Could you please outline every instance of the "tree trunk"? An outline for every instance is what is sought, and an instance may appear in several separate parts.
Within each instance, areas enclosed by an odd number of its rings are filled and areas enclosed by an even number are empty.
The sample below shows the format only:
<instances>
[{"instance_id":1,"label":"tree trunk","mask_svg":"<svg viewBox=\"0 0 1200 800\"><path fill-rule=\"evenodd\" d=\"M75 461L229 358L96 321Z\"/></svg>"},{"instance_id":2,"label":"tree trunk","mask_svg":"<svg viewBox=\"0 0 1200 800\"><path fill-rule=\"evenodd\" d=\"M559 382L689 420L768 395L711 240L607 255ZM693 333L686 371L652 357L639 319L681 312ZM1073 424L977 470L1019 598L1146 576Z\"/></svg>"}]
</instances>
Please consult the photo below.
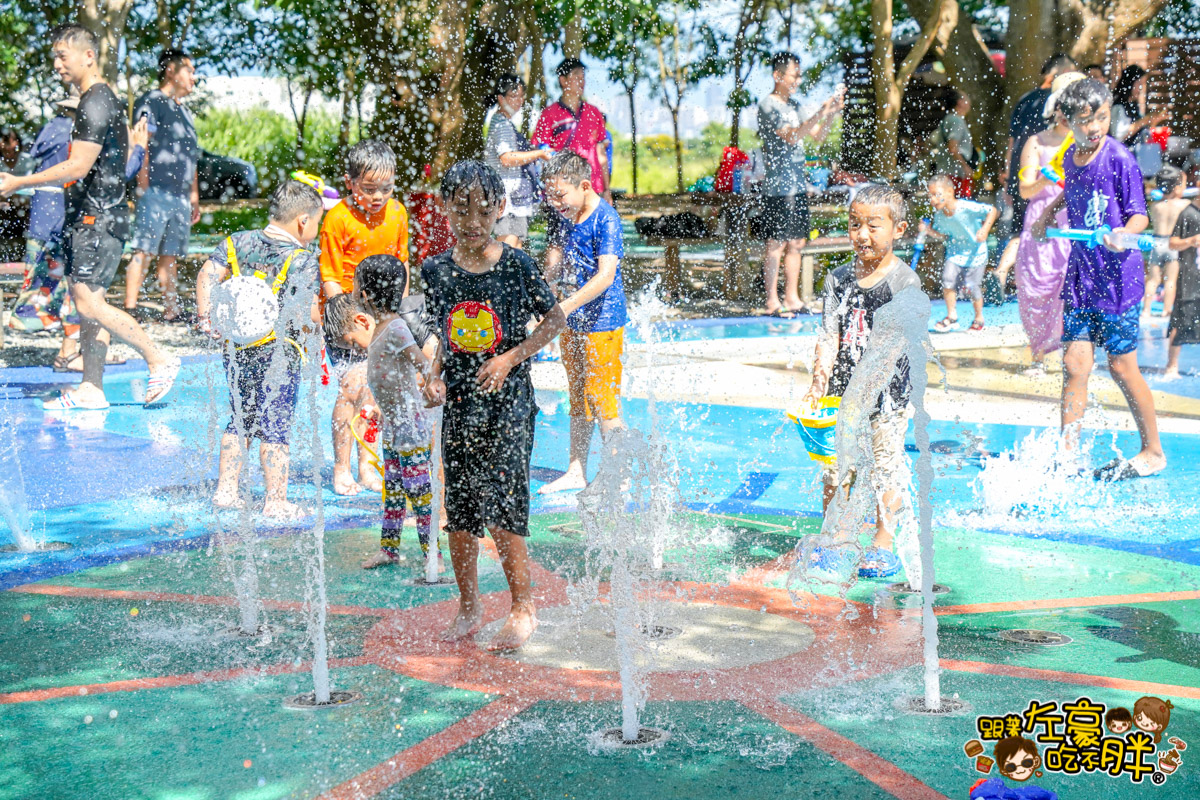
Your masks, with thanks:
<instances>
[{"instance_id":1,"label":"tree trunk","mask_svg":"<svg viewBox=\"0 0 1200 800\"><path fill-rule=\"evenodd\" d=\"M160 49L170 48L172 43L171 29L172 25L172 12L170 0L156 0L156 12L155 26L157 43Z\"/></svg>"},{"instance_id":2,"label":"tree trunk","mask_svg":"<svg viewBox=\"0 0 1200 800\"><path fill-rule=\"evenodd\" d=\"M679 129L679 113L680 105L676 105L670 109L674 141L675 160L677 183L677 193L681 194L684 193L682 146Z\"/></svg>"},{"instance_id":3,"label":"tree trunk","mask_svg":"<svg viewBox=\"0 0 1200 800\"><path fill-rule=\"evenodd\" d=\"M734 78L733 105L731 109L731 119L729 145L735 148L740 148L740 117L742 109L740 103L741 96L744 89L744 81L742 72L745 50L745 29L740 29L735 37L731 56L732 66L732 73ZM790 37L790 16L789 18L789 39Z\"/></svg>"},{"instance_id":4,"label":"tree trunk","mask_svg":"<svg viewBox=\"0 0 1200 800\"><path fill-rule=\"evenodd\" d=\"M582 10L579 2L570 3L569 18L565 21L562 48L564 57L571 58L580 58L582 54L583 38L582 33L583 19Z\"/></svg>"},{"instance_id":5,"label":"tree trunk","mask_svg":"<svg viewBox=\"0 0 1200 800\"><path fill-rule=\"evenodd\" d=\"M874 131L872 171L874 175L891 179L896 178L898 145L899 117L904 93L909 79L930 48L940 29L947 23L948 15L945 4L935 3L927 16L920 35L898 70L894 64L893 21L893 0L871 0L871 23L873 44L871 71L874 93L876 124Z\"/></svg>"},{"instance_id":6,"label":"tree trunk","mask_svg":"<svg viewBox=\"0 0 1200 800\"><path fill-rule=\"evenodd\" d=\"M79 6L79 22L97 34L100 52L96 54L102 77L110 84L115 84L118 76L118 62L117 58L120 44L132 5L132 0L83 0Z\"/></svg>"},{"instance_id":7,"label":"tree trunk","mask_svg":"<svg viewBox=\"0 0 1200 800\"><path fill-rule=\"evenodd\" d=\"M895 80L892 8L892 0L871 0L871 22L873 45L871 63L871 70L875 104L874 146L872 156L872 175L891 179L895 177L897 160L899 110L901 103L901 94Z\"/></svg>"},{"instance_id":8,"label":"tree trunk","mask_svg":"<svg viewBox=\"0 0 1200 800\"><path fill-rule=\"evenodd\" d=\"M638 195L638 153L637 120L635 105L635 97L636 83L625 85L626 92L630 111L631 127L631 180L632 184L631 191L633 195Z\"/></svg>"},{"instance_id":9,"label":"tree trunk","mask_svg":"<svg viewBox=\"0 0 1200 800\"><path fill-rule=\"evenodd\" d=\"M348 149L352 123L351 106L357 96L357 81L356 58L347 53L342 82L342 110L337 143L337 151L339 159L344 158Z\"/></svg>"}]
</instances>

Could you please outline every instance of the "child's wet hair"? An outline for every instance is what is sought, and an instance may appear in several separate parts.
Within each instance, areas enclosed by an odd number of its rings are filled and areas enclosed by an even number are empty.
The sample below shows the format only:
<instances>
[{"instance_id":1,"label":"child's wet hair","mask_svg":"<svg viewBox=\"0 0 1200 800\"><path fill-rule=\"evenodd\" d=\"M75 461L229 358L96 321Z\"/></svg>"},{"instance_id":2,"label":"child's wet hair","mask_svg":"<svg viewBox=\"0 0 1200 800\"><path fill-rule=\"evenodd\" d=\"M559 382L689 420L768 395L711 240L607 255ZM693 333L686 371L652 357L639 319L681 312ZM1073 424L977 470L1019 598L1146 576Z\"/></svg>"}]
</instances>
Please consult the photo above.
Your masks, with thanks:
<instances>
[{"instance_id":1,"label":"child's wet hair","mask_svg":"<svg viewBox=\"0 0 1200 800\"><path fill-rule=\"evenodd\" d=\"M322 198L310 184L290 179L280 184L273 192L269 201L268 212L269 219L281 223L289 223L304 214L319 215L323 212Z\"/></svg>"},{"instance_id":2,"label":"child's wet hair","mask_svg":"<svg viewBox=\"0 0 1200 800\"><path fill-rule=\"evenodd\" d=\"M1164 195L1168 195L1184 182L1185 178L1183 171L1172 165L1164 165L1155 176L1155 184L1157 189L1161 191Z\"/></svg>"},{"instance_id":3,"label":"child's wet hair","mask_svg":"<svg viewBox=\"0 0 1200 800\"><path fill-rule=\"evenodd\" d=\"M898 224L907 219L907 204L902 194L896 189L890 186L882 185L870 185L857 193L850 205L882 206L886 208L893 223Z\"/></svg>"},{"instance_id":4,"label":"child's wet hair","mask_svg":"<svg viewBox=\"0 0 1200 800\"><path fill-rule=\"evenodd\" d=\"M355 276L361 295L374 310L399 313L408 279L408 269L404 262L392 255L380 254L364 258L357 266Z\"/></svg>"},{"instance_id":5,"label":"child's wet hair","mask_svg":"<svg viewBox=\"0 0 1200 800\"><path fill-rule=\"evenodd\" d=\"M491 167L478 160L464 160L456 163L449 168L443 176L440 187L440 195L443 201L449 201L461 192L468 192L474 187L478 186L489 206L499 204L504 198L505 194L503 185L497 172Z\"/></svg>"},{"instance_id":6,"label":"child's wet hair","mask_svg":"<svg viewBox=\"0 0 1200 800\"><path fill-rule=\"evenodd\" d=\"M328 299L325 304L323 316L324 328L336 337L340 337L351 330L353 317L359 313L371 315L369 311L360 299L349 293L342 293Z\"/></svg>"},{"instance_id":7,"label":"child's wet hair","mask_svg":"<svg viewBox=\"0 0 1200 800\"><path fill-rule=\"evenodd\" d=\"M569 150L565 150L554 155L542 168L542 180L548 182L553 179L562 180L572 186L580 186L584 180L590 180L592 174L590 164L581 156Z\"/></svg>"},{"instance_id":8,"label":"child's wet hair","mask_svg":"<svg viewBox=\"0 0 1200 800\"><path fill-rule=\"evenodd\" d=\"M1068 86L1057 100L1055 108L1062 113L1068 122L1084 112L1095 112L1101 107L1112 102L1112 94L1105 85L1092 78L1086 78L1074 82Z\"/></svg>"},{"instance_id":9,"label":"child's wet hair","mask_svg":"<svg viewBox=\"0 0 1200 800\"><path fill-rule=\"evenodd\" d=\"M931 189L938 186L953 192L955 188L954 182L947 175L935 175L927 181L927 187Z\"/></svg>"},{"instance_id":10,"label":"child's wet hair","mask_svg":"<svg viewBox=\"0 0 1200 800\"><path fill-rule=\"evenodd\" d=\"M396 157L394 151L385 143L376 139L365 139L352 146L347 154L347 174L351 180L357 180L368 174L373 174L383 176L394 176L396 172Z\"/></svg>"}]
</instances>

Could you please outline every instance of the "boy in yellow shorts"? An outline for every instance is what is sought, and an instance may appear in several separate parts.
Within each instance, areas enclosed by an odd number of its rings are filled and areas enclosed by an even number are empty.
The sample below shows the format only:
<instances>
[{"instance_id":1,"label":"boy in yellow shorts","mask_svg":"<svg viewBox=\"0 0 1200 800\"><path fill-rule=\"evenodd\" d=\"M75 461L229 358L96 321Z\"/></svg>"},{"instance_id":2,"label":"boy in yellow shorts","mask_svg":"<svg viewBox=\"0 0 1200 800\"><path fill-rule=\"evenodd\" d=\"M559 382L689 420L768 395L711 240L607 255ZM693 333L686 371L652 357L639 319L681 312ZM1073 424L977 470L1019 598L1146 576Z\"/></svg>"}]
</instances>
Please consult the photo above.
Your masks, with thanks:
<instances>
[{"instance_id":1,"label":"boy in yellow shorts","mask_svg":"<svg viewBox=\"0 0 1200 800\"><path fill-rule=\"evenodd\" d=\"M563 476L539 489L541 494L580 489L587 485L586 468L593 427L598 421L603 439L624 426L620 416L620 389L622 370L623 330L627 317L620 262L623 256L623 238L620 218L614 208L597 194L591 182L591 169L586 159L567 150L554 156L541 170L547 198L559 215L552 222L550 242L546 252L546 280L559 290L561 307L567 315L567 328L561 335L562 362L567 371L570 403L569 467Z\"/></svg>"}]
</instances>

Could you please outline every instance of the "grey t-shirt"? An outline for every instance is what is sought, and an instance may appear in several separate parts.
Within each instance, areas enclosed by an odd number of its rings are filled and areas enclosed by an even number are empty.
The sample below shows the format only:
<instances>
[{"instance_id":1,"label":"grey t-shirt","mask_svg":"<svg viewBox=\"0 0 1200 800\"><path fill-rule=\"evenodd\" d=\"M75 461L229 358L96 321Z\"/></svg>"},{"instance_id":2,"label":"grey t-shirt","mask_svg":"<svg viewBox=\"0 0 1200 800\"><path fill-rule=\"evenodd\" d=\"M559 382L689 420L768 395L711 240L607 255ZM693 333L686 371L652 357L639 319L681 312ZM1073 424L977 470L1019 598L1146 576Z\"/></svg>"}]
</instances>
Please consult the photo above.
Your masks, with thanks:
<instances>
[{"instance_id":1,"label":"grey t-shirt","mask_svg":"<svg viewBox=\"0 0 1200 800\"><path fill-rule=\"evenodd\" d=\"M1179 252L1178 301L1194 302L1200 300L1200 271L1197 267L1197 248L1189 248ZM1179 238L1188 238L1200 234L1200 210L1194 205L1189 205L1180 213L1172 235Z\"/></svg>"},{"instance_id":2,"label":"grey t-shirt","mask_svg":"<svg viewBox=\"0 0 1200 800\"><path fill-rule=\"evenodd\" d=\"M952 177L968 177L970 172L959 160L952 155L945 144L951 141L957 141L959 145L959 152L964 159L970 160L973 154L973 147L970 131L963 117L952 112L942 120L937 133L941 141L934 151L934 160L938 173Z\"/></svg>"},{"instance_id":3,"label":"grey t-shirt","mask_svg":"<svg viewBox=\"0 0 1200 800\"><path fill-rule=\"evenodd\" d=\"M777 133L778 129L799 126L802 122L800 104L793 98L782 100L773 95L768 95L758 105L758 130L761 141L766 175L763 193L773 196L786 196L804 192L806 185L804 148L802 144L791 144L783 140Z\"/></svg>"},{"instance_id":4,"label":"grey t-shirt","mask_svg":"<svg viewBox=\"0 0 1200 800\"><path fill-rule=\"evenodd\" d=\"M384 442L393 450L401 451L430 446L436 412L427 408L421 392L418 372L409 360L400 354L408 347L416 346L416 340L403 318L396 318L372 341L368 349L367 370L368 385L381 412L381 430ZM388 391L398 385L399 391Z\"/></svg>"},{"instance_id":5,"label":"grey t-shirt","mask_svg":"<svg viewBox=\"0 0 1200 800\"><path fill-rule=\"evenodd\" d=\"M185 107L156 88L143 95L135 105L134 120L138 120L143 114L148 117L149 139L147 158L149 175L149 186L177 197L189 198L199 155L198 137L191 116Z\"/></svg>"}]
</instances>

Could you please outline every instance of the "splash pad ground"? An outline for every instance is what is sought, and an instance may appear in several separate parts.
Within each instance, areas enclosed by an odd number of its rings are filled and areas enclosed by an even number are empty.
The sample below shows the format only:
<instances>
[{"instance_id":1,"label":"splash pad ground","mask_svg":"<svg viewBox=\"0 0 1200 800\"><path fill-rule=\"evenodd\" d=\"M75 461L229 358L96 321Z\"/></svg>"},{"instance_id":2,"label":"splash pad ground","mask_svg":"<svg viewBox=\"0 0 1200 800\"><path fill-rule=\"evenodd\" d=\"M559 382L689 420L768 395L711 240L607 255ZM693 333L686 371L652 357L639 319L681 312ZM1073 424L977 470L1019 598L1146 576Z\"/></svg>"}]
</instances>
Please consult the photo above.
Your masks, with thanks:
<instances>
[{"instance_id":1,"label":"splash pad ground","mask_svg":"<svg viewBox=\"0 0 1200 800\"><path fill-rule=\"evenodd\" d=\"M377 546L373 502L324 496L329 532L326 538L333 686L364 695L363 700L320 712L285 709L284 700L312 688L303 603L307 538L297 529L260 529L260 582L270 636L246 641L227 632L238 616L228 574L210 543L219 522L207 505L224 397L215 364L207 358L190 361L175 401L161 409L144 410L134 400L137 369L114 370L111 411L47 417L36 402L59 378L47 370L3 370L4 411L16 419L22 436L21 460L36 536L73 545L67 550L0 555L0 798L606 798L784 796L859 798L962 798L981 775L962 745L976 737L976 716L1023 711L1033 699L1063 703L1082 697L1127 708L1147 693L1175 705L1168 734L1200 742L1200 394L1189 377L1157 392L1171 475L1136 485L1088 492L1075 511L999 515L982 509L974 487L981 451L1002 452L1054 419L1057 375L1037 381L1016 376L1020 356L1005 330L961 345L940 340L948 390L932 389L937 580L951 589L937 598L943 695L954 695L968 707L948 716L909 715L896 702L920 691L920 629L916 601L889 593L885 580L856 582L845 599L823 594L797 606L783 588L792 546L819 527L815 468L798 458L795 434L780 427L787 402L808 380L788 363L805 363L810 334L741 326L735 336L678 335L654 353L659 424L668 440L677 443L684 511L654 591L662 610L655 620L678 633L655 645L662 666L650 673L643 723L671 734L650 749L609 751L593 735L618 723L620 685L604 645L607 633L579 619L567 604L567 582L580 571L584 547L577 514L567 498L536 499L530 550L545 627L516 655L490 655L474 644L438 644L436 634L447 623L457 590L407 585L419 553L410 532L405 545L411 567L364 573L357 564ZM1065 798L1187 797L1200 793L1200 774L1185 751L1181 768L1162 787L1104 775L1049 772L1036 782ZM556 391L557 365L538 365L544 412L539 422L534 477L551 480L565 454L566 415ZM486 547L481 566L488 620L500 619L508 596L494 554ZM1097 427L1107 426L1128 453L1135 434L1122 428L1107 378L1098 372ZM648 425L637 348L630 354L630 419L635 426ZM1059 634L1051 646L1010 642L1009 631L1036 630ZM313 502L304 486L304 452L295 452L299 503ZM1093 460L1106 460L1110 433L1095 438ZM1159 342L1147 340L1142 360L1154 361Z\"/></svg>"}]
</instances>

